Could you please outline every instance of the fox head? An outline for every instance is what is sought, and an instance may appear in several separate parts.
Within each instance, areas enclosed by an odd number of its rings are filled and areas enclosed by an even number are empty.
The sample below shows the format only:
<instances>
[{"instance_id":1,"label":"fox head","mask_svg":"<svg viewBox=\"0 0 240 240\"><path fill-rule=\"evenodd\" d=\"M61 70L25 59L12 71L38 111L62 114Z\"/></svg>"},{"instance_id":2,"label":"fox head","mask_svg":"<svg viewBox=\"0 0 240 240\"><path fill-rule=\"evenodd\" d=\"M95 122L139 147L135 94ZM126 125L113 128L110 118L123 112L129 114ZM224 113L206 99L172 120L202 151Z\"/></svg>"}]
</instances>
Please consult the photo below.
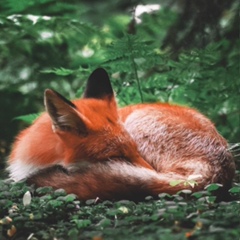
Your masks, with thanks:
<instances>
[{"instance_id":1,"label":"fox head","mask_svg":"<svg viewBox=\"0 0 240 240\"><path fill-rule=\"evenodd\" d=\"M55 91L48 89L45 92L44 100L46 110L51 119L54 133L60 138L63 145L65 157L65 162L68 163L77 162L81 160L88 161L105 161L117 159L117 160L122 159L123 161L127 161L133 164L140 165L144 167L151 168L149 164L139 155L136 144L122 125L118 117L117 106L113 90L107 73L104 69L100 68L94 71L89 77L83 98L71 102Z\"/></svg>"}]
</instances>

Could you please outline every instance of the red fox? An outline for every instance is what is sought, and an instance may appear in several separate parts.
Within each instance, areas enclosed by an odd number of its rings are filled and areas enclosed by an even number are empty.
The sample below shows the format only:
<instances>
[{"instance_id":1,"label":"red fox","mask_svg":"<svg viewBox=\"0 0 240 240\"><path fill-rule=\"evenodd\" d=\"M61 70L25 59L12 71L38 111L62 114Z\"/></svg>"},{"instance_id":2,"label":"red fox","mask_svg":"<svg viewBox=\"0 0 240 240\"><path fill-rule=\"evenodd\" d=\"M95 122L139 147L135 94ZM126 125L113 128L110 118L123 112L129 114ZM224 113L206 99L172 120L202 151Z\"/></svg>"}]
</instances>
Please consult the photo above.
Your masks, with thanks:
<instances>
[{"instance_id":1,"label":"red fox","mask_svg":"<svg viewBox=\"0 0 240 240\"><path fill-rule=\"evenodd\" d=\"M90 75L83 98L71 102L53 90L46 90L44 99L46 110L31 126L20 133L15 142L8 161L10 176L15 181L26 179L28 183L38 186L50 186L65 189L67 193L74 193L82 200L98 197L102 199L128 199L139 200L149 195L156 196L160 193L174 194L183 189L194 191L202 190L207 185L211 183L221 183L225 189L230 187L235 171L235 166L233 157L229 151L226 140L219 134L210 120L195 110L191 108L164 103L142 104L133 105L118 109L108 74L104 69L98 68ZM171 185L172 181L180 181L176 186Z\"/></svg>"}]
</instances>

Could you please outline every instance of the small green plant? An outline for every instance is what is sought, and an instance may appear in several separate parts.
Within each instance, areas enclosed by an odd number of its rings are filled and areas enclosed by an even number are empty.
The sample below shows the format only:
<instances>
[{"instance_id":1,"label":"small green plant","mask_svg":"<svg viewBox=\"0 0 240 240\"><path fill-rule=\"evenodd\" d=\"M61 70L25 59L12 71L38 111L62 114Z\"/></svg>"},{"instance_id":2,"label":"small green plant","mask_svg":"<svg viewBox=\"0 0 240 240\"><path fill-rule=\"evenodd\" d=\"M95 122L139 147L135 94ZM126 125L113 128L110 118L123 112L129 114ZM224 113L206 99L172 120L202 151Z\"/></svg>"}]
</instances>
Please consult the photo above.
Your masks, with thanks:
<instances>
[{"instance_id":1,"label":"small green plant","mask_svg":"<svg viewBox=\"0 0 240 240\"><path fill-rule=\"evenodd\" d=\"M194 180L190 180L190 179L188 180L172 180L170 183L170 185L174 187L175 186L182 184L185 186L191 186L193 188L199 184Z\"/></svg>"}]
</instances>

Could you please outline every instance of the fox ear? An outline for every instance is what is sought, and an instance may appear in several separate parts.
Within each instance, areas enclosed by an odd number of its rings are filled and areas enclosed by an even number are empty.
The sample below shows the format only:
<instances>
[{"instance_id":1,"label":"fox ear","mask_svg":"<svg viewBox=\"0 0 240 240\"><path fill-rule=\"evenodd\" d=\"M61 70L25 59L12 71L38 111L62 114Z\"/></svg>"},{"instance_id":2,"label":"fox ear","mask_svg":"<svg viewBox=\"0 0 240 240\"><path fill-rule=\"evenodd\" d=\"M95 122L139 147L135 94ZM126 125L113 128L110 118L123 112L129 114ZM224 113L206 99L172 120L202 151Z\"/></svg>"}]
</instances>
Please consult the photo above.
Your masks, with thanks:
<instances>
[{"instance_id":1,"label":"fox ear","mask_svg":"<svg viewBox=\"0 0 240 240\"><path fill-rule=\"evenodd\" d=\"M79 112L77 110L75 105L70 101L65 98L57 92L49 89L45 90L44 98L44 102L46 110L48 113L52 121L53 127L55 131L61 130L59 131L71 132L77 134L83 135L87 135L88 131L87 122L88 124L88 119Z\"/></svg>"},{"instance_id":2,"label":"fox ear","mask_svg":"<svg viewBox=\"0 0 240 240\"><path fill-rule=\"evenodd\" d=\"M105 98L110 99L113 97L114 97L114 93L112 87L108 74L103 68L99 68L95 70L94 70L88 79L86 89L83 96L84 98L88 98L107 99Z\"/></svg>"}]
</instances>

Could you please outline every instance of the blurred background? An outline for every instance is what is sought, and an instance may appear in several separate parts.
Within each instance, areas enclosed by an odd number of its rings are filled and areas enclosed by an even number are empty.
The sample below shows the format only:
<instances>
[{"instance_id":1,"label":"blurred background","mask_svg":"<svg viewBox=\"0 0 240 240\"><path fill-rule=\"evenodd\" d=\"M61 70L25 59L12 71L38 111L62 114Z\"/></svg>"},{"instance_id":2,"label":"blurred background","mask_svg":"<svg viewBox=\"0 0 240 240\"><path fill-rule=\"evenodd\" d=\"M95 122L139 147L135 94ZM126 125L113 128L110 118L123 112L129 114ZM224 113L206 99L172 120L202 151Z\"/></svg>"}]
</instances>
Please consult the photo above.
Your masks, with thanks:
<instances>
[{"instance_id":1,"label":"blurred background","mask_svg":"<svg viewBox=\"0 0 240 240\"><path fill-rule=\"evenodd\" d=\"M0 169L4 168L4 160L10 149L11 143L19 130L27 126L43 109L43 93L45 88L53 88L68 98L80 97L83 91L86 80L91 71L100 66L105 68L109 72L120 107L132 103L158 101L178 103L196 108L206 115L215 123L218 130L231 144L240 142L240 78L239 0L160 0L156 1L118 0L107 0L103 1L91 0L82 1L70 0L66 1L40 0L1 0L0 7ZM235 155L239 154L236 149Z\"/></svg>"}]
</instances>

